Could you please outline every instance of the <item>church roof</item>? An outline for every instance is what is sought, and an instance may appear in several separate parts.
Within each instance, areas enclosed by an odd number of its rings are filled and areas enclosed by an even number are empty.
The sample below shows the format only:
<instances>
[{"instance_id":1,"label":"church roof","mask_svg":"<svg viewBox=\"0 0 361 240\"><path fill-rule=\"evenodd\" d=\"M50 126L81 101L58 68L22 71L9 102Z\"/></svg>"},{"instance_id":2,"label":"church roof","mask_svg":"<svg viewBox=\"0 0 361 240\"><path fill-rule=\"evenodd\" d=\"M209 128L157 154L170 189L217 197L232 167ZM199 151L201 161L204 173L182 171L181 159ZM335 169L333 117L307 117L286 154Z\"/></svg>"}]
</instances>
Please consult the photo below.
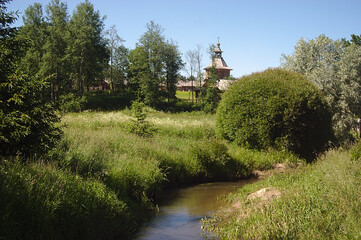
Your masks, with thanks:
<instances>
[{"instance_id":1,"label":"church roof","mask_svg":"<svg viewBox=\"0 0 361 240\"><path fill-rule=\"evenodd\" d=\"M232 70L233 69L228 67L228 66L222 57L221 58L217 58L217 56L210 64L209 66L204 69L206 70L210 69L214 64L215 66L215 68L218 69Z\"/></svg>"},{"instance_id":2,"label":"church roof","mask_svg":"<svg viewBox=\"0 0 361 240\"><path fill-rule=\"evenodd\" d=\"M215 53L215 57L208 67L204 68L204 70L208 70L209 69L214 65L216 69L232 70L232 68L229 68L225 61L224 60L222 56L222 52L220 48L220 43L217 43L217 46L214 52Z\"/></svg>"}]
</instances>

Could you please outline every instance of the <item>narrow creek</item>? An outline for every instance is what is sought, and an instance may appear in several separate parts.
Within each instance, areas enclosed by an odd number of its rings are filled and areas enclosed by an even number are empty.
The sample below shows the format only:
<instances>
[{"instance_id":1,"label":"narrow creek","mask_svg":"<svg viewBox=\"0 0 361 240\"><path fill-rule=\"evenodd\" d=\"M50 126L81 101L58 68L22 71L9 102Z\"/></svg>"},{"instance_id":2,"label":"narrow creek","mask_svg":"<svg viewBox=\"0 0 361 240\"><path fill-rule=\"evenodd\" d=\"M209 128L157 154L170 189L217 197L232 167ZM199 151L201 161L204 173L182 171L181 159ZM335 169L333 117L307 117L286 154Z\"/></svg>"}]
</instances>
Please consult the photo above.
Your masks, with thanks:
<instances>
[{"instance_id":1,"label":"narrow creek","mask_svg":"<svg viewBox=\"0 0 361 240\"><path fill-rule=\"evenodd\" d=\"M135 237L138 240L148 240L191 239L204 239L201 235L202 232L200 220L204 217L208 217L214 212L220 209L225 203L221 196L222 196L235 192L244 185L255 181L252 179L233 182L223 182L207 183L179 189L167 192L167 198L159 204L159 213L149 222L143 226L143 227Z\"/></svg>"}]
</instances>

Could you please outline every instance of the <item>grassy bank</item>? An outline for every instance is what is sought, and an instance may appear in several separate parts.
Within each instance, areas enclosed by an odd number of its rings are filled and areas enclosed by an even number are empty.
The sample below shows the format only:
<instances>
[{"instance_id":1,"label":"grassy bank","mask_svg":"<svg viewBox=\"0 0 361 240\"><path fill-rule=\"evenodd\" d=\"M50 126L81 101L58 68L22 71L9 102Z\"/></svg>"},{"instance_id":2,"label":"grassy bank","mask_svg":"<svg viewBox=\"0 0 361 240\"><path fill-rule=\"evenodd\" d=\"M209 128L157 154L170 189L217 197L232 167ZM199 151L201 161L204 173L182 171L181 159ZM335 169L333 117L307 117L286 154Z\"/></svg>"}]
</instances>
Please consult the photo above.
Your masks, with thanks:
<instances>
[{"instance_id":1,"label":"grassy bank","mask_svg":"<svg viewBox=\"0 0 361 240\"><path fill-rule=\"evenodd\" d=\"M33 238L54 239L63 238L65 231L67 239L97 239L115 237L123 239L134 233L141 223L154 213L156 203L162 196L163 189L210 181L231 180L250 176L254 169L266 170L279 162L287 162L292 164L300 160L290 154L281 152L260 152L243 149L227 143L216 138L214 129L215 125L215 116L199 112L173 114L150 110L147 120L154 125L156 132L152 138L144 138L128 132L128 127L131 117L130 111L125 110L117 112L87 112L66 114L61 122L65 126L63 140L52 153L52 157L40 163L15 163L1 161L0 212L6 221L2 221L0 228L0 239Z\"/></svg>"},{"instance_id":2,"label":"grassy bank","mask_svg":"<svg viewBox=\"0 0 361 240\"><path fill-rule=\"evenodd\" d=\"M214 218L205 221L206 228L220 239L361 239L361 227L360 223L361 215L361 169L360 160L350 160L350 153L346 151L334 151L329 152L314 164L282 175L273 176L263 181L243 187L238 194L230 196L232 205L224 211L217 213Z\"/></svg>"}]
</instances>

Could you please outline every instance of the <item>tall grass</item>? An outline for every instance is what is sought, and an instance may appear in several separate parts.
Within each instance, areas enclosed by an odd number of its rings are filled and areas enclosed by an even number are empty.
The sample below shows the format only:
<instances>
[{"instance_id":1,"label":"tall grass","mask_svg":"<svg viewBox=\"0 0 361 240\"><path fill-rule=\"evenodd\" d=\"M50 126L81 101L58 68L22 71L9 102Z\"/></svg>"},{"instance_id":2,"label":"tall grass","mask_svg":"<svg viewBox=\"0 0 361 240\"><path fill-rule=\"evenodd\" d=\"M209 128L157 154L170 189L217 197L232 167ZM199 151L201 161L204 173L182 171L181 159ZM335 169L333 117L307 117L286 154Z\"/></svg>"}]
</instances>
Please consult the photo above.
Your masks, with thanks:
<instances>
[{"instance_id":1,"label":"tall grass","mask_svg":"<svg viewBox=\"0 0 361 240\"><path fill-rule=\"evenodd\" d=\"M200 112L166 113L148 109L148 116L146 120L153 124L157 130L153 138L141 137L128 131L127 126L131 118L131 111L126 109L122 111L69 113L63 117L64 137L58 146L51 154L51 158L41 163L24 163L4 161L0 164L0 215L5 220L0 223L0 239L21 239L25 238L46 239L98 239L115 237L123 240L137 229L140 223L153 213L164 188L217 180L231 180L249 176L254 169L265 169L288 158L295 162L299 160L283 153L259 152L242 149L215 138L215 116Z\"/></svg>"},{"instance_id":2,"label":"tall grass","mask_svg":"<svg viewBox=\"0 0 361 240\"><path fill-rule=\"evenodd\" d=\"M0 239L101 239L105 236L117 237L121 231L125 234L130 232L128 221L133 221L126 204L117 198L116 194L102 183L94 179L85 179L81 177L55 168L48 164L24 164L18 161L13 162L3 161L0 165L0 213L2 217L0 225Z\"/></svg>"},{"instance_id":3,"label":"tall grass","mask_svg":"<svg viewBox=\"0 0 361 240\"><path fill-rule=\"evenodd\" d=\"M271 177L264 181L244 187L238 194L232 196L233 201L238 201L239 208L219 213L213 219L206 221L206 226L220 239L361 239L361 227L360 223L361 215L361 166L359 160L351 162L349 152L332 150L314 164L300 170L296 170L288 174ZM259 200L248 200L247 195L264 187L271 187L281 192L281 198L265 201Z\"/></svg>"}]
</instances>

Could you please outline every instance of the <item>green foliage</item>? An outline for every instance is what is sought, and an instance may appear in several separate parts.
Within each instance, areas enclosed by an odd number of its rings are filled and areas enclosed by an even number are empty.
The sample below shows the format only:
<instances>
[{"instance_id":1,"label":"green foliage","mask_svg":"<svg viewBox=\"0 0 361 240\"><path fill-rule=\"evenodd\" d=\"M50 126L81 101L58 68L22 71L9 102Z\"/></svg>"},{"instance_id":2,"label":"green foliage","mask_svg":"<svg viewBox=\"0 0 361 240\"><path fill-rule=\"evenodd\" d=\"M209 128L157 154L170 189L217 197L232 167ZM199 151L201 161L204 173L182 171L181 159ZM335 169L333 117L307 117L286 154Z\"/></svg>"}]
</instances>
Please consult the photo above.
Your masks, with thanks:
<instances>
[{"instance_id":1,"label":"green foliage","mask_svg":"<svg viewBox=\"0 0 361 240\"><path fill-rule=\"evenodd\" d=\"M181 69L182 65L181 57L177 45L171 41L167 41L162 34L163 30L161 26L151 21L147 26L147 31L142 35L136 48L129 53L129 67L128 69L129 85L134 94L140 94L141 99L144 100L145 104L154 107L160 103L162 99L167 98L168 102L176 99L176 84L179 70Z\"/></svg>"},{"instance_id":2,"label":"green foliage","mask_svg":"<svg viewBox=\"0 0 361 240\"><path fill-rule=\"evenodd\" d=\"M79 97L74 94L74 93L70 93L65 95L60 96L58 103L60 107L59 106L60 111L64 113L71 112L80 112L83 108L84 110L84 105L86 104L86 100L85 96Z\"/></svg>"},{"instance_id":3,"label":"green foliage","mask_svg":"<svg viewBox=\"0 0 361 240\"><path fill-rule=\"evenodd\" d=\"M146 137L148 138L153 137L154 133L156 132L156 128L150 123L146 121L146 117L147 117L146 113L144 109L145 108L145 104L138 100L132 103L131 109L133 113L134 121L133 119L129 122L128 129L130 133L133 133L141 137Z\"/></svg>"},{"instance_id":4,"label":"green foliage","mask_svg":"<svg viewBox=\"0 0 361 240\"><path fill-rule=\"evenodd\" d=\"M62 132L60 127L55 124L59 122L59 118L56 114L53 106L44 100L41 94L45 87L45 83L36 79L23 75L25 76L11 76L4 82L0 83L0 136L0 155L4 156L9 155L16 155L18 154L27 156L39 154L43 154L55 146L60 137Z\"/></svg>"},{"instance_id":5,"label":"green foliage","mask_svg":"<svg viewBox=\"0 0 361 240\"><path fill-rule=\"evenodd\" d=\"M242 176L250 176L253 167L270 168L274 162L282 162L282 154L244 150L236 146L230 146L215 138L215 115L198 112L166 113L149 109L145 118L159 130L152 139L139 137L126 131L130 118L129 114L130 110L107 112L92 111L77 113L68 113L63 116L62 123L67 126L64 130L64 136L55 149L50 152L51 162L22 164L17 162L12 163L7 161L0 162L0 217L5 220L0 222L0 238L15 239L17 233L30 238L39 238L56 239L64 237L72 239L126 238L137 229L149 214L155 214L149 209L155 209L164 188L217 180L236 179ZM140 111L138 119L144 119L144 114ZM198 152L197 158L193 151Z\"/></svg>"},{"instance_id":6,"label":"green foliage","mask_svg":"<svg viewBox=\"0 0 361 240\"><path fill-rule=\"evenodd\" d=\"M220 92L220 90L216 87L207 87L205 90L205 94L202 98L202 100L203 110L207 113L215 113L219 103L221 99Z\"/></svg>"},{"instance_id":7,"label":"green foliage","mask_svg":"<svg viewBox=\"0 0 361 240\"><path fill-rule=\"evenodd\" d=\"M118 90L124 88L124 82L126 78L126 69L129 63L128 60L129 50L121 43L125 41L117 35L116 25L112 25L106 32L107 40L107 48L110 56L109 60L109 64L107 69L105 75L110 83L112 90Z\"/></svg>"},{"instance_id":8,"label":"green foliage","mask_svg":"<svg viewBox=\"0 0 361 240\"><path fill-rule=\"evenodd\" d=\"M355 161L359 161L361 158L361 143L360 141L355 144L353 146L351 150L351 160Z\"/></svg>"},{"instance_id":9,"label":"green foliage","mask_svg":"<svg viewBox=\"0 0 361 240\"><path fill-rule=\"evenodd\" d=\"M69 24L70 38L71 40L69 46L69 57L71 60L72 71L71 72L71 76L73 80L73 85L78 92L83 93L84 89L88 89L102 79L103 70L108 62L108 53L106 47L106 42L102 37L104 26L104 18L101 18L99 11L95 11L93 4L86 0L86 1L78 5L71 18Z\"/></svg>"},{"instance_id":10,"label":"green foliage","mask_svg":"<svg viewBox=\"0 0 361 240\"><path fill-rule=\"evenodd\" d=\"M242 78L232 85L224 94L217 112L217 130L218 134L226 139L234 142L239 145L257 149L263 149L274 148L274 149L291 151L310 160L314 158L317 154L325 149L332 136L331 122L331 118L327 103L318 89L301 75L299 74L277 69L273 69L260 73L250 75Z\"/></svg>"},{"instance_id":11,"label":"green foliage","mask_svg":"<svg viewBox=\"0 0 361 240\"><path fill-rule=\"evenodd\" d=\"M295 155L289 152L285 151L261 151L240 147L235 144L230 144L228 147L230 155L234 159L239 162L242 167L241 171L243 171L242 175L247 176L251 175L253 170L258 170L262 171L272 169L275 165L279 163L283 163L291 167L295 166L300 163L304 163L304 161L300 159Z\"/></svg>"},{"instance_id":12,"label":"green foliage","mask_svg":"<svg viewBox=\"0 0 361 240\"><path fill-rule=\"evenodd\" d=\"M86 179L44 164L24 164L17 161L4 161L0 162L0 213L2 220L0 224L0 239L99 239L105 236L125 238L131 230L132 217L129 213L128 205L117 198L116 194L102 183L94 179Z\"/></svg>"},{"instance_id":13,"label":"green foliage","mask_svg":"<svg viewBox=\"0 0 361 240\"><path fill-rule=\"evenodd\" d=\"M43 48L46 41L46 23L43 14L42 5L38 3L34 3L34 5L30 5L25 11L23 18L24 26L21 27L19 33L19 38L26 42L27 47L25 50L25 55L22 59L19 67L22 71L27 73L32 76L37 74L39 72L42 59L44 53Z\"/></svg>"},{"instance_id":14,"label":"green foliage","mask_svg":"<svg viewBox=\"0 0 361 240\"><path fill-rule=\"evenodd\" d=\"M132 96L127 92L121 92L115 91L109 92L103 91L100 91L96 92L89 92L84 94L84 95L86 99L84 109L89 110L120 110L125 108L131 105L130 103L132 99Z\"/></svg>"},{"instance_id":15,"label":"green foliage","mask_svg":"<svg viewBox=\"0 0 361 240\"><path fill-rule=\"evenodd\" d=\"M72 90L71 87L72 85L70 75L71 70L70 61L70 57L68 53L68 50L72 40L69 37L69 30L68 26L69 22L69 17L67 11L67 5L59 0L53 0L46 6L48 23L47 21L46 35L40 35L40 37L45 39L46 42L42 48L43 55L39 73L38 74L44 78L49 78L49 89L50 99L57 101L60 95L62 95Z\"/></svg>"},{"instance_id":16,"label":"green foliage","mask_svg":"<svg viewBox=\"0 0 361 240\"><path fill-rule=\"evenodd\" d=\"M356 125L355 118L361 115L361 109L358 104L361 102L361 95L359 94L361 87L361 59L361 46L359 45L357 36L353 35L352 43L345 44L345 40L333 40L321 34L318 38L307 41L302 38L295 47L294 53L288 56L283 56L283 60L282 67L288 70L299 72L305 76L319 87L329 103L331 109L333 120L333 127L337 140L341 143L352 140L351 130Z\"/></svg>"},{"instance_id":17,"label":"green foliage","mask_svg":"<svg viewBox=\"0 0 361 240\"><path fill-rule=\"evenodd\" d=\"M350 161L350 156L346 151L334 150L329 152L314 164L288 173L270 177L265 180L245 186L236 194L229 198L237 202L238 208L233 211L221 211L208 221L207 227L220 239L359 239L361 235L361 226L359 222L361 215L361 201L360 197L361 189L361 166L358 162ZM270 192L264 195L264 199L260 198L250 199L249 195L264 188L268 188ZM280 193L280 197L270 197L273 189Z\"/></svg>"},{"instance_id":18,"label":"green foliage","mask_svg":"<svg viewBox=\"0 0 361 240\"><path fill-rule=\"evenodd\" d=\"M227 146L223 143L215 138L207 138L202 141L199 145L193 147L191 152L194 157L201 165L206 179L215 180L224 180L228 178L233 179L231 178L241 177L238 171L243 171L242 166L229 155Z\"/></svg>"},{"instance_id":19,"label":"green foliage","mask_svg":"<svg viewBox=\"0 0 361 240\"><path fill-rule=\"evenodd\" d=\"M207 86L201 90L201 97L202 101L203 109L206 113L215 113L219 103L221 99L220 92L220 91L217 87L217 82L219 81L215 66L212 66L209 70L209 77L206 81L205 85Z\"/></svg>"},{"instance_id":20,"label":"green foliage","mask_svg":"<svg viewBox=\"0 0 361 240\"><path fill-rule=\"evenodd\" d=\"M0 67L0 156L17 155L23 155L27 156L40 154L44 154L50 149L55 146L61 135L61 131L59 127L55 125L59 120L52 105L47 102L43 97L43 93L46 88L46 82L23 74L19 75L15 74L21 54L22 41L16 39L16 30L9 25L15 20L13 16L6 13L6 9L1 1L0 8L4 23L0 27L1 32L0 43L1 54Z\"/></svg>"}]
</instances>

